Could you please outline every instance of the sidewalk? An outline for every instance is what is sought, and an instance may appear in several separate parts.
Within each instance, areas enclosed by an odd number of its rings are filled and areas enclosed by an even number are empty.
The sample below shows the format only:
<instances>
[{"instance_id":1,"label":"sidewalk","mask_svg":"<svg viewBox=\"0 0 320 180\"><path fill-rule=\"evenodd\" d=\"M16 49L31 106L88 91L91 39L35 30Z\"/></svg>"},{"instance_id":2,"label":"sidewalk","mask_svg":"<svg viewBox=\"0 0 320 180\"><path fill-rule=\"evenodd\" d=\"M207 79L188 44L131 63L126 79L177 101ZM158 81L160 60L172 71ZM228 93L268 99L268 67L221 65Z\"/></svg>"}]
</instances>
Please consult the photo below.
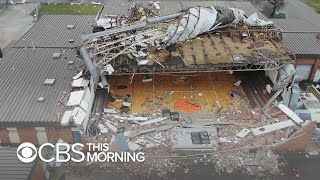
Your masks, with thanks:
<instances>
[{"instance_id":1,"label":"sidewalk","mask_svg":"<svg viewBox=\"0 0 320 180\"><path fill-rule=\"evenodd\" d=\"M1 14L0 12L0 46L2 49L4 48L12 41L18 40L34 23L32 22L33 18L30 14L34 8L34 4L27 4L11 5L5 9Z\"/></svg>"}]
</instances>

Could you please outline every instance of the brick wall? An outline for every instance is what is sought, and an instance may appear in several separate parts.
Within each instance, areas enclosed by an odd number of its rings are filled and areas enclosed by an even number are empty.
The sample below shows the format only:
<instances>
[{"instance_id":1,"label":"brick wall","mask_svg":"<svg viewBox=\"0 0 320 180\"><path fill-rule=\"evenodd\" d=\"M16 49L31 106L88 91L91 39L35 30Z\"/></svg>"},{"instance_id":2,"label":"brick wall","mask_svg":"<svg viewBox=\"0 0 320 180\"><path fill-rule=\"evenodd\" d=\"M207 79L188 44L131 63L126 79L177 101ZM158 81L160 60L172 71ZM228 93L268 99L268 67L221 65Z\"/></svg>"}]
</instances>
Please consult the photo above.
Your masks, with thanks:
<instances>
[{"instance_id":1,"label":"brick wall","mask_svg":"<svg viewBox=\"0 0 320 180\"><path fill-rule=\"evenodd\" d=\"M305 150L305 149L310 142L310 140L312 136L313 131L315 127L316 123L315 121L311 121L303 127L297 131L292 135L285 141L277 145L273 148L273 152L277 153L292 152L304 152Z\"/></svg>"},{"instance_id":2,"label":"brick wall","mask_svg":"<svg viewBox=\"0 0 320 180\"><path fill-rule=\"evenodd\" d=\"M72 132L71 128L63 128L56 130L53 129L55 128L47 128L45 129L47 134L48 142L54 143L60 138L67 142L68 143L73 143L73 139ZM26 142L30 142L36 145L39 145L37 134L37 132L35 128L17 128L18 135L20 140L20 143ZM10 141L9 134L8 130L5 128L0 128L0 135L1 143L5 145L7 145L11 143Z\"/></svg>"},{"instance_id":3,"label":"brick wall","mask_svg":"<svg viewBox=\"0 0 320 180\"><path fill-rule=\"evenodd\" d=\"M72 132L71 128L64 128L58 129L50 128L46 128L47 136L50 143L58 141L59 137L60 138L66 142L69 143L73 143L73 139Z\"/></svg>"},{"instance_id":4,"label":"brick wall","mask_svg":"<svg viewBox=\"0 0 320 180\"><path fill-rule=\"evenodd\" d=\"M10 141L9 134L6 128L0 128L0 135L1 143L4 144L10 144Z\"/></svg>"},{"instance_id":5,"label":"brick wall","mask_svg":"<svg viewBox=\"0 0 320 180\"><path fill-rule=\"evenodd\" d=\"M38 139L37 137L37 133L35 129L36 128L17 128L18 133L20 140L21 143L25 142L29 142L35 145L39 145Z\"/></svg>"},{"instance_id":6,"label":"brick wall","mask_svg":"<svg viewBox=\"0 0 320 180\"><path fill-rule=\"evenodd\" d=\"M43 167L40 161L41 160L37 160L35 163L35 165L32 170L30 175L30 179L33 180L45 180L45 175Z\"/></svg>"}]
</instances>

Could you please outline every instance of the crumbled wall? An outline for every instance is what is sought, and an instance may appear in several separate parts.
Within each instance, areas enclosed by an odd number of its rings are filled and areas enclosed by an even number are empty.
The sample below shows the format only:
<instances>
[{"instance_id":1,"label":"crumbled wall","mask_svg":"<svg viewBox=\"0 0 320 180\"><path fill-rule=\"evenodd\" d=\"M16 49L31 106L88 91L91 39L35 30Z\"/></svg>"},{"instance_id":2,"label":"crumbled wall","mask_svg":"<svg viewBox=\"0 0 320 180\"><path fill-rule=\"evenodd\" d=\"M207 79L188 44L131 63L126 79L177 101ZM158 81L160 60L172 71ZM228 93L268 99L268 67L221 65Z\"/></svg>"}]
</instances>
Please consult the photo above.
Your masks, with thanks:
<instances>
[{"instance_id":1,"label":"crumbled wall","mask_svg":"<svg viewBox=\"0 0 320 180\"><path fill-rule=\"evenodd\" d=\"M292 135L285 141L277 145L273 148L273 152L277 153L290 152L304 152L306 147L310 142L311 137L316 124L316 122L314 121L310 121L312 122L309 122L303 127L297 131Z\"/></svg>"}]
</instances>

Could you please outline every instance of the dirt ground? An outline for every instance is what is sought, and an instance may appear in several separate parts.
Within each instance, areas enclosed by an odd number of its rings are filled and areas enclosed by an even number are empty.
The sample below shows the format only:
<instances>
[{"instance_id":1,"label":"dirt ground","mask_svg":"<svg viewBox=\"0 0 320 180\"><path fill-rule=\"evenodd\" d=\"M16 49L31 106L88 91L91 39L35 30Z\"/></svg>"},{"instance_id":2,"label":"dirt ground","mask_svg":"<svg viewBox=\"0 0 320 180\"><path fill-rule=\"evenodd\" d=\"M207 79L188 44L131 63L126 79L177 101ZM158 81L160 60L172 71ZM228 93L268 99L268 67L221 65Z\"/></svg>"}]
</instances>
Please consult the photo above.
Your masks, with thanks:
<instances>
[{"instance_id":1,"label":"dirt ground","mask_svg":"<svg viewBox=\"0 0 320 180\"><path fill-rule=\"evenodd\" d=\"M1 14L0 12L0 46L2 49L6 47L11 41L15 41L19 39L34 23L32 22L34 17L30 16L30 14L35 7L33 4L20 4L18 5L11 5L5 9Z\"/></svg>"}]
</instances>

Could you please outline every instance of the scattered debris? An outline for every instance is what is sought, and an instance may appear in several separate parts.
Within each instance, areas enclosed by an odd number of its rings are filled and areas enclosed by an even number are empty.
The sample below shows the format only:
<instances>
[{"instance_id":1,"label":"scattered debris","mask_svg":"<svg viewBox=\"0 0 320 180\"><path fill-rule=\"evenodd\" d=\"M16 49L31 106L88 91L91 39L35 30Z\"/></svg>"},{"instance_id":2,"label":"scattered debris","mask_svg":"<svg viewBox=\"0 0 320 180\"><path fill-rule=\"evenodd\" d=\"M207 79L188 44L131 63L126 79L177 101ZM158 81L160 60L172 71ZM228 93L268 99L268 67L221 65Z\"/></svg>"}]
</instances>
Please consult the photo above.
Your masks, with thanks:
<instances>
[{"instance_id":1,"label":"scattered debris","mask_svg":"<svg viewBox=\"0 0 320 180\"><path fill-rule=\"evenodd\" d=\"M110 123L108 122L106 122L107 125L109 129L113 131L113 132L117 132L117 128Z\"/></svg>"},{"instance_id":2,"label":"scattered debris","mask_svg":"<svg viewBox=\"0 0 320 180\"><path fill-rule=\"evenodd\" d=\"M293 121L289 120L285 121L283 121L276 123L268 125L267 125L260 127L251 129L253 134L256 136L264 135L267 134L272 133L278 130L284 129L292 126L296 126L296 125Z\"/></svg>"},{"instance_id":3,"label":"scattered debris","mask_svg":"<svg viewBox=\"0 0 320 180\"><path fill-rule=\"evenodd\" d=\"M251 130L245 128L241 130L236 136L240 138L243 138L249 134Z\"/></svg>"},{"instance_id":4,"label":"scattered debris","mask_svg":"<svg viewBox=\"0 0 320 180\"><path fill-rule=\"evenodd\" d=\"M109 132L108 128L106 127L102 124L98 124L98 127L100 131L100 133L105 134Z\"/></svg>"},{"instance_id":5,"label":"scattered debris","mask_svg":"<svg viewBox=\"0 0 320 180\"><path fill-rule=\"evenodd\" d=\"M81 77L82 76L82 72L81 70L78 74L71 78L74 80L75 80Z\"/></svg>"},{"instance_id":6,"label":"scattered debris","mask_svg":"<svg viewBox=\"0 0 320 180\"><path fill-rule=\"evenodd\" d=\"M70 119L73 112L74 111L65 111L61 121L60 124L63 126L68 126L69 124Z\"/></svg>"},{"instance_id":7,"label":"scattered debris","mask_svg":"<svg viewBox=\"0 0 320 180\"><path fill-rule=\"evenodd\" d=\"M84 120L86 115L86 113L81 107L77 107L72 111L73 121L76 126L80 126Z\"/></svg>"},{"instance_id":8,"label":"scattered debris","mask_svg":"<svg viewBox=\"0 0 320 180\"><path fill-rule=\"evenodd\" d=\"M80 91L75 91L70 93L69 102L68 100L67 106L73 106L80 105L80 104L85 92L86 91L82 90Z\"/></svg>"},{"instance_id":9,"label":"scattered debris","mask_svg":"<svg viewBox=\"0 0 320 180\"><path fill-rule=\"evenodd\" d=\"M228 137L220 137L219 140L220 142L225 143L232 143L232 139L231 141Z\"/></svg>"},{"instance_id":10,"label":"scattered debris","mask_svg":"<svg viewBox=\"0 0 320 180\"><path fill-rule=\"evenodd\" d=\"M235 98L240 99L244 97L245 96L240 93L241 92L234 91L230 91L230 96Z\"/></svg>"},{"instance_id":11,"label":"scattered debris","mask_svg":"<svg viewBox=\"0 0 320 180\"><path fill-rule=\"evenodd\" d=\"M117 113L115 109L113 108L114 109L110 109L104 108L104 113L115 114Z\"/></svg>"},{"instance_id":12,"label":"scattered debris","mask_svg":"<svg viewBox=\"0 0 320 180\"><path fill-rule=\"evenodd\" d=\"M166 117L161 117L159 118L158 118L150 120L140 123L138 124L141 126L147 125L160 122L165 120L168 118Z\"/></svg>"},{"instance_id":13,"label":"scattered debris","mask_svg":"<svg viewBox=\"0 0 320 180\"><path fill-rule=\"evenodd\" d=\"M240 86L241 82L241 80L238 81L233 84L238 87Z\"/></svg>"}]
</instances>

